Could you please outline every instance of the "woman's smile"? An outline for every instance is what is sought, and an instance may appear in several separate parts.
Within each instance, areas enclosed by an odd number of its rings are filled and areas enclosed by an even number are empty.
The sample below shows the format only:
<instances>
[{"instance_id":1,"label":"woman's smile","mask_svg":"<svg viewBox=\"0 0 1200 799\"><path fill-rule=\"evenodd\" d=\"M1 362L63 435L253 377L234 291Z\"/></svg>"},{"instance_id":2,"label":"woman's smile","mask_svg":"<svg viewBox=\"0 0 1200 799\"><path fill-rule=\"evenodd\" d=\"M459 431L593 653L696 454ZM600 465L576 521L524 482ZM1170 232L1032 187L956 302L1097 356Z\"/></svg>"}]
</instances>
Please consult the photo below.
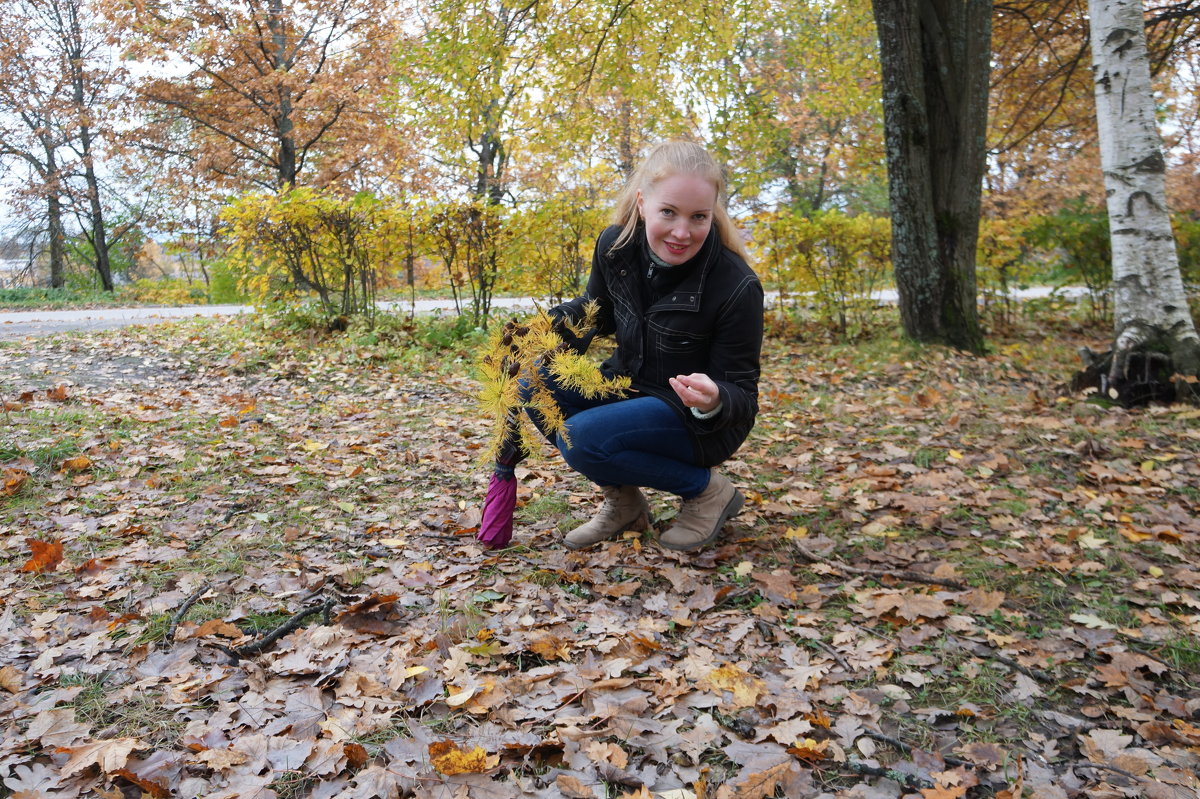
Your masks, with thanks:
<instances>
[{"instance_id":1,"label":"woman's smile","mask_svg":"<svg viewBox=\"0 0 1200 799\"><path fill-rule=\"evenodd\" d=\"M651 250L658 258L670 265L680 265L694 257L703 245L711 229L713 212L717 199L717 188L702 177L686 174L677 174L661 179L638 197L638 211L644 222L647 240Z\"/></svg>"}]
</instances>

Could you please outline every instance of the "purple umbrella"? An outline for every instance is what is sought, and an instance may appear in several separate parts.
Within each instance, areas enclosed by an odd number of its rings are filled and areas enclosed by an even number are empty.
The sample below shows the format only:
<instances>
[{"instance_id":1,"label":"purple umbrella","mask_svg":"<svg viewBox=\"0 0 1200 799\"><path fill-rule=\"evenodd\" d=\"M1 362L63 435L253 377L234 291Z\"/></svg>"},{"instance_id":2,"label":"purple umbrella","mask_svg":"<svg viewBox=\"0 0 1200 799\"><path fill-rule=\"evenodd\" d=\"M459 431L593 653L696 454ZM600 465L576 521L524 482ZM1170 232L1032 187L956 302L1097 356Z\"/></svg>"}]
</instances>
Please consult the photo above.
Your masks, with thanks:
<instances>
[{"instance_id":1,"label":"purple umbrella","mask_svg":"<svg viewBox=\"0 0 1200 799\"><path fill-rule=\"evenodd\" d=\"M504 438L497 453L494 470L490 478L482 510L477 540L491 550L507 547L512 537L513 527L513 514L516 506L517 484L514 469L528 454L522 445L517 416L515 412L506 417Z\"/></svg>"},{"instance_id":2,"label":"purple umbrella","mask_svg":"<svg viewBox=\"0 0 1200 799\"><path fill-rule=\"evenodd\" d=\"M504 475L499 469L491 475L482 511L482 517L476 539L490 549L500 549L506 547L511 540L513 529L513 515L516 504L517 490L517 480L511 471Z\"/></svg>"}]
</instances>

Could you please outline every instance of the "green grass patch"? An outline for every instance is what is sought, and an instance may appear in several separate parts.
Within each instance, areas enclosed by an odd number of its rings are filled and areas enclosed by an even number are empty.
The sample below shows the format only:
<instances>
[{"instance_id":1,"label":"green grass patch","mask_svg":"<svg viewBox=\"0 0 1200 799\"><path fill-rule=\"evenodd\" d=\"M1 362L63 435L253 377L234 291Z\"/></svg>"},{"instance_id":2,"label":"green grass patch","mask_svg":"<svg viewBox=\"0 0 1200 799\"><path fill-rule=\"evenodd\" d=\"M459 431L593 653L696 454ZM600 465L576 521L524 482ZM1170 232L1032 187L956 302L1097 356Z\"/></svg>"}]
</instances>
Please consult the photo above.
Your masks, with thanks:
<instances>
[{"instance_id":1,"label":"green grass patch","mask_svg":"<svg viewBox=\"0 0 1200 799\"><path fill-rule=\"evenodd\" d=\"M79 688L70 704L78 722L90 726L102 738L136 737L150 748L173 745L187 725L178 712L178 708L168 707L162 695L155 691L124 692L105 674L63 674L59 683L63 688Z\"/></svg>"}]
</instances>

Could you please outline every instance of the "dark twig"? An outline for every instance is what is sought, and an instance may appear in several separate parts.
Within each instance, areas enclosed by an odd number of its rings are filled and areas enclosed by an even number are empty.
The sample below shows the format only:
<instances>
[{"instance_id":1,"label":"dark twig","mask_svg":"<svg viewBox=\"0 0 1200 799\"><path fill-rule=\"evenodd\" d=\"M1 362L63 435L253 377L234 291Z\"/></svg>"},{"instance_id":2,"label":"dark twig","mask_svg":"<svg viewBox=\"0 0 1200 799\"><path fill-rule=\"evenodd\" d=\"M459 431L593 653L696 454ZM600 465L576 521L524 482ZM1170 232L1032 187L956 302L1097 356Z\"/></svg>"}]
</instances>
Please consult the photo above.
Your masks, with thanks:
<instances>
[{"instance_id":1,"label":"dark twig","mask_svg":"<svg viewBox=\"0 0 1200 799\"><path fill-rule=\"evenodd\" d=\"M184 617L196 602L206 593L211 589L211 583L206 581L184 601L172 618L162 643L163 647L169 646L173 641L176 630Z\"/></svg>"},{"instance_id":2,"label":"dark twig","mask_svg":"<svg viewBox=\"0 0 1200 799\"><path fill-rule=\"evenodd\" d=\"M219 650L225 654L229 659L229 665L236 665L240 662L241 657L236 650L223 644L213 641L205 641L204 644L211 647Z\"/></svg>"},{"instance_id":3,"label":"dark twig","mask_svg":"<svg viewBox=\"0 0 1200 799\"><path fill-rule=\"evenodd\" d=\"M438 540L456 542L471 541L475 540L471 537L466 535L447 535L427 533L414 533L416 537Z\"/></svg>"},{"instance_id":4,"label":"dark twig","mask_svg":"<svg viewBox=\"0 0 1200 799\"><path fill-rule=\"evenodd\" d=\"M319 604L303 609L292 616L279 626L258 640L237 648L234 652L240 657L251 657L264 651L285 635L297 629L310 617L319 613L328 614L332 607L336 604L334 599L330 598Z\"/></svg>"},{"instance_id":5,"label":"dark twig","mask_svg":"<svg viewBox=\"0 0 1200 799\"><path fill-rule=\"evenodd\" d=\"M888 577L898 580L942 586L950 589L963 591L967 590L967 586L955 581L943 579L906 570L900 571L881 569L869 569L850 566L841 562L826 558L813 553L798 542L794 542L796 549L802 558L811 563L823 563L842 572L854 575L876 577Z\"/></svg>"},{"instance_id":6,"label":"dark twig","mask_svg":"<svg viewBox=\"0 0 1200 799\"><path fill-rule=\"evenodd\" d=\"M847 662L833 647L818 639L805 639L810 641L829 655L845 672L850 673L854 671Z\"/></svg>"},{"instance_id":7,"label":"dark twig","mask_svg":"<svg viewBox=\"0 0 1200 799\"><path fill-rule=\"evenodd\" d=\"M1090 768L1095 770L1111 772L1122 775L1136 782L1140 782L1144 779L1117 767L1105 764L1086 762L1080 762L1073 765L1072 768Z\"/></svg>"},{"instance_id":8,"label":"dark twig","mask_svg":"<svg viewBox=\"0 0 1200 799\"><path fill-rule=\"evenodd\" d=\"M914 751L915 747L903 741L883 733L865 729L864 734L869 738L887 744L906 754L910 754ZM973 765L967 761L948 755L942 755L938 754L946 764L955 767L970 767Z\"/></svg>"},{"instance_id":9,"label":"dark twig","mask_svg":"<svg viewBox=\"0 0 1200 799\"><path fill-rule=\"evenodd\" d=\"M847 762L836 767L841 770L848 770L860 776L871 776L887 778L900 783L903 787L917 790L934 788L932 783L913 775L882 767L872 766L856 760L847 760Z\"/></svg>"},{"instance_id":10,"label":"dark twig","mask_svg":"<svg viewBox=\"0 0 1200 799\"><path fill-rule=\"evenodd\" d=\"M990 652L986 656L1023 674L1041 683L1051 684L1056 682L1055 678L1050 674L1044 671L1024 666L1017 661L995 652Z\"/></svg>"}]
</instances>

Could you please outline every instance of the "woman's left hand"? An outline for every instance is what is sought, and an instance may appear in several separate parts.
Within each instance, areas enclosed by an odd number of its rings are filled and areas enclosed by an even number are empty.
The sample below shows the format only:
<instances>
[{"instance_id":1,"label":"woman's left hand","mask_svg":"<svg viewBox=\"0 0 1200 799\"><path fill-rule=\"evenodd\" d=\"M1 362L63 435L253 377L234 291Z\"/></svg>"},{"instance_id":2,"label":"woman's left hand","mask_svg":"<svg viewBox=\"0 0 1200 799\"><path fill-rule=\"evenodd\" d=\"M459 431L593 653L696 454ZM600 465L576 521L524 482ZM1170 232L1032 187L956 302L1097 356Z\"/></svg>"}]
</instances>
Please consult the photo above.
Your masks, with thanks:
<instances>
[{"instance_id":1,"label":"woman's left hand","mask_svg":"<svg viewBox=\"0 0 1200 799\"><path fill-rule=\"evenodd\" d=\"M680 375L669 379L669 383L686 406L695 408L702 413L709 413L720 404L720 394L717 385L708 375L701 373L694 373L689 375Z\"/></svg>"}]
</instances>

